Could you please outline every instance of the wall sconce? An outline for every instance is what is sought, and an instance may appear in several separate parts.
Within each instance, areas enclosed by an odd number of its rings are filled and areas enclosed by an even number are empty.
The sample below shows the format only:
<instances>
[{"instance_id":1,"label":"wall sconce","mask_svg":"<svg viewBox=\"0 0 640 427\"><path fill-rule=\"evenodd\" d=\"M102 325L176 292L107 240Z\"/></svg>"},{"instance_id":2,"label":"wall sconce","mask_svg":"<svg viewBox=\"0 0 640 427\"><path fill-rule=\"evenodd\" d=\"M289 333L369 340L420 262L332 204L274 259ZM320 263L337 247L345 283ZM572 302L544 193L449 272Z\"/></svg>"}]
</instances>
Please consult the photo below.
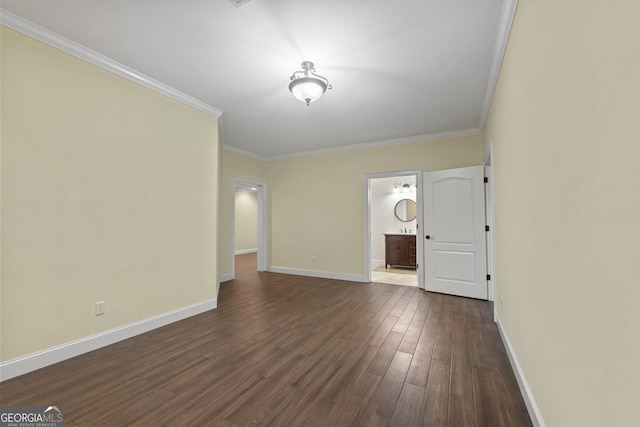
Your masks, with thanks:
<instances>
[{"instance_id":1,"label":"wall sconce","mask_svg":"<svg viewBox=\"0 0 640 427\"><path fill-rule=\"evenodd\" d=\"M394 188L393 192L396 193L404 193L415 192L416 186L416 182L411 181L413 182L405 183L394 183Z\"/></svg>"}]
</instances>

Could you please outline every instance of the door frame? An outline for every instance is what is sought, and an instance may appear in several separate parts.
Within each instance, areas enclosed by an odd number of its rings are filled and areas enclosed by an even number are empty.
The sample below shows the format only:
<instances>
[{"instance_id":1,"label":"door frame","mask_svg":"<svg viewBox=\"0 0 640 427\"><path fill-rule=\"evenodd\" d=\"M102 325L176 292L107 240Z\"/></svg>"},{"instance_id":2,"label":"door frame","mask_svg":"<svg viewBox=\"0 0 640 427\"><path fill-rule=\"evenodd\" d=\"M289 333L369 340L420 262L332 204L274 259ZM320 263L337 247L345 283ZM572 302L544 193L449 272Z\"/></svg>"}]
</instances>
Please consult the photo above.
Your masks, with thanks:
<instances>
[{"instance_id":1,"label":"door frame","mask_svg":"<svg viewBox=\"0 0 640 427\"><path fill-rule=\"evenodd\" d=\"M236 228L235 213L235 203L236 191L251 188L256 188L257 200L257 271L261 272L266 271L266 201L266 193L267 185L265 182L238 177L232 177L231 229L231 279L235 279L235 232Z\"/></svg>"},{"instance_id":2,"label":"door frame","mask_svg":"<svg viewBox=\"0 0 640 427\"><path fill-rule=\"evenodd\" d=\"M492 278L489 280L488 295L489 301L494 301L494 319L497 314L497 308L495 303L496 297L496 291L495 236L495 224L494 187L494 164L493 145L489 144L484 160L485 182L485 219L486 223L489 227L486 237L487 255L487 273Z\"/></svg>"},{"instance_id":3,"label":"door frame","mask_svg":"<svg viewBox=\"0 0 640 427\"><path fill-rule=\"evenodd\" d=\"M364 224L364 235L365 239L364 246L364 277L366 282L371 282L371 231L372 201L371 180L382 178L396 177L415 176L416 182L416 203L417 207L416 218L416 223L417 227L416 234L416 258L418 262L417 275L418 287L424 290L423 246L424 242L419 237L423 229L423 209L422 176L423 173L421 169L416 169L412 170L406 170L386 172L368 173L364 175L364 210L366 214Z\"/></svg>"}]
</instances>

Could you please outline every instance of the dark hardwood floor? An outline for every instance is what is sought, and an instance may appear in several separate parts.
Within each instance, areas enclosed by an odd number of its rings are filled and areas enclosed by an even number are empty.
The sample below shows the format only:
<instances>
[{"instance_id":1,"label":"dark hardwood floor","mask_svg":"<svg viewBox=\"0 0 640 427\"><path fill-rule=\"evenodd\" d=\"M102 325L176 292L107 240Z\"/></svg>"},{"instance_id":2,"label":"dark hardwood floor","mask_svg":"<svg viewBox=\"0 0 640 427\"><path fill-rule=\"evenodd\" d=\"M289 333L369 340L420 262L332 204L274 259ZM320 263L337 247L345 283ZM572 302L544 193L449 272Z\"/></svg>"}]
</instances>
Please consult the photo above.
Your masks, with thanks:
<instances>
[{"instance_id":1,"label":"dark hardwood floor","mask_svg":"<svg viewBox=\"0 0 640 427\"><path fill-rule=\"evenodd\" d=\"M66 426L415 426L532 426L499 336L488 302L430 293L416 288L373 283L369 284L255 272L255 254L237 256L236 280L221 284L217 309L170 325L133 338L1 383L0 398L1 405L63 405Z\"/></svg>"}]
</instances>

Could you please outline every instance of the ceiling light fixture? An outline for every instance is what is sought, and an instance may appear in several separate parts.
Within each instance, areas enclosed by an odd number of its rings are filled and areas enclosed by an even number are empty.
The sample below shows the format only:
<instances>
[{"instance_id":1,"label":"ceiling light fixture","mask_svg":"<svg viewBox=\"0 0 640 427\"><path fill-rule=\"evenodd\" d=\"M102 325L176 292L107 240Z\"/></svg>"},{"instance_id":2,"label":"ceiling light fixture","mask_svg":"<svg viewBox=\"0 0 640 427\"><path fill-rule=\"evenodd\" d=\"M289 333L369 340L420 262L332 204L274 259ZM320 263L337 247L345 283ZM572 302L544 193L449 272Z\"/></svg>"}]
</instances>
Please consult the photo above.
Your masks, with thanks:
<instances>
[{"instance_id":1,"label":"ceiling light fixture","mask_svg":"<svg viewBox=\"0 0 640 427\"><path fill-rule=\"evenodd\" d=\"M309 106L310 102L316 101L328 89L333 89L326 78L315 73L315 68L313 62L305 61L301 64L303 71L294 72L290 79L289 89L295 97Z\"/></svg>"},{"instance_id":2,"label":"ceiling light fixture","mask_svg":"<svg viewBox=\"0 0 640 427\"><path fill-rule=\"evenodd\" d=\"M247 3L251 1L252 0L230 0L232 4L233 4L237 7L240 7Z\"/></svg>"}]
</instances>

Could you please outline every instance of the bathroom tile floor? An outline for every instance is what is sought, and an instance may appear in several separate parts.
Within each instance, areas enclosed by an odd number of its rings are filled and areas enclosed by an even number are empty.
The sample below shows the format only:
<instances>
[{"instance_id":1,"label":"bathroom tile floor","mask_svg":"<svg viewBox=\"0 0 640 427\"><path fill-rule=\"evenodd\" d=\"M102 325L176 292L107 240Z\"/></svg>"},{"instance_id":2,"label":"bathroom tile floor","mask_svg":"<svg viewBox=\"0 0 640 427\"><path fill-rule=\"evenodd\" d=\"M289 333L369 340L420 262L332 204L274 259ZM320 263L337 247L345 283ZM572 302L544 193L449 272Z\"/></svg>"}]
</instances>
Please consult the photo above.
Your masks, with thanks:
<instances>
[{"instance_id":1,"label":"bathroom tile floor","mask_svg":"<svg viewBox=\"0 0 640 427\"><path fill-rule=\"evenodd\" d=\"M371 281L377 283L382 283L416 287L418 286L417 279L417 273L415 269L397 268L390 268L386 269L383 265L373 267L371 274Z\"/></svg>"}]
</instances>

